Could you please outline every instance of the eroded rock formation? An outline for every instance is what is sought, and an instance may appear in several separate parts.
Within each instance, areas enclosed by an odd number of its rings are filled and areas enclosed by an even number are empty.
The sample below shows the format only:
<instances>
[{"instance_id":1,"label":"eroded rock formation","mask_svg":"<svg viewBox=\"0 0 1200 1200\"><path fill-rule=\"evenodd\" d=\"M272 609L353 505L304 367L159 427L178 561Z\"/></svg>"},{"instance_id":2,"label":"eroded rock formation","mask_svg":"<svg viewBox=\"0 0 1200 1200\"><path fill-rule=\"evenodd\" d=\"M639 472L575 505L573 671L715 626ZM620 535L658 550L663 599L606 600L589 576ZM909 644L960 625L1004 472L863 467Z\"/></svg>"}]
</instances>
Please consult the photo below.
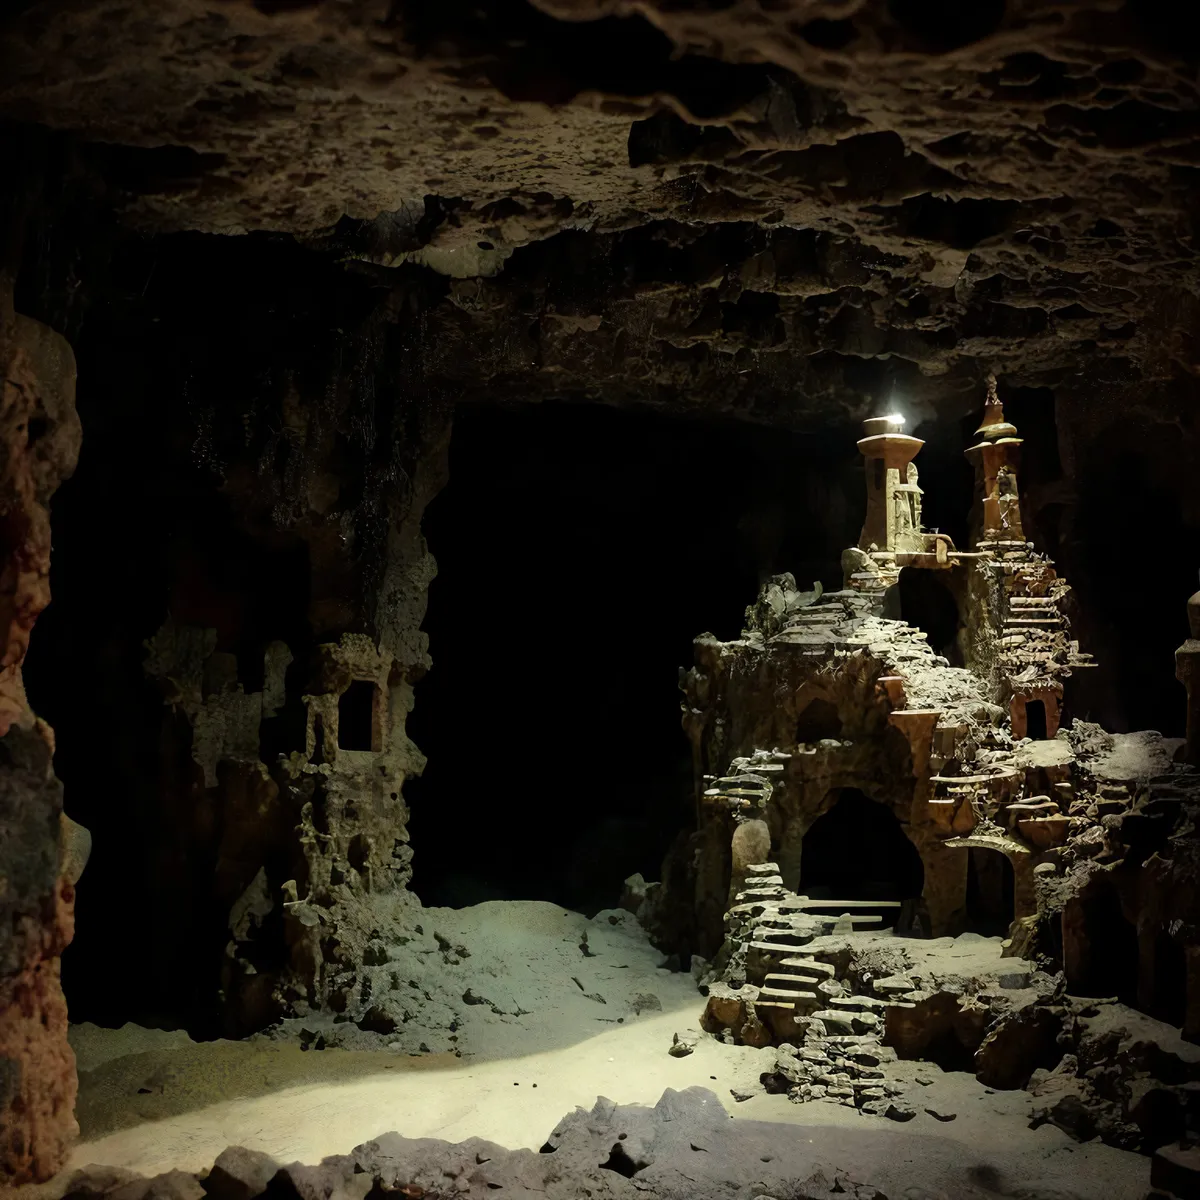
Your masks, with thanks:
<instances>
[{"instance_id":1,"label":"eroded rock formation","mask_svg":"<svg viewBox=\"0 0 1200 1200\"><path fill-rule=\"evenodd\" d=\"M59 334L13 310L11 274L0 271L0 582L0 627L3 631L3 656L0 660L0 1131L0 1173L13 1182L44 1178L58 1168L77 1130L73 1112L76 1089L74 1057L67 1043L67 1011L60 984L59 956L72 937L74 888L86 859L85 836L62 813L62 789L53 772L54 732L28 708L21 670L36 619L49 600L50 533L49 500L57 486L74 469L81 434L74 406L75 366L71 348Z\"/></svg>"}]
</instances>

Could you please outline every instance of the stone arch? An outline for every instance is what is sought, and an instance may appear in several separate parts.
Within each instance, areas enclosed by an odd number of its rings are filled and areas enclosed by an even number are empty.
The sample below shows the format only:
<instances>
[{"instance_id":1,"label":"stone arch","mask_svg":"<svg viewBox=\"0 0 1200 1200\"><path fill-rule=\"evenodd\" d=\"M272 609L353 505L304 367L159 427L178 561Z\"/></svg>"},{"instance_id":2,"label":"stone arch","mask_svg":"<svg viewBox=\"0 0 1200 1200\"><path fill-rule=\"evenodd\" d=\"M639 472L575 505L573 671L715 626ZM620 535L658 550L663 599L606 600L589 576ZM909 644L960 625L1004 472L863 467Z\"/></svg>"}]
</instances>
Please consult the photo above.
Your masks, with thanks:
<instances>
[{"instance_id":1,"label":"stone arch","mask_svg":"<svg viewBox=\"0 0 1200 1200\"><path fill-rule=\"evenodd\" d=\"M1008 836L988 834L975 834L946 840L943 844L947 849L956 850L998 852L1006 857L1012 867L1012 924L1034 915L1037 911L1033 879L1033 857L1029 849ZM961 890L955 889L958 893L955 908L960 915L958 921L966 917L969 861L966 857L954 856L958 861L958 873L961 877Z\"/></svg>"},{"instance_id":2,"label":"stone arch","mask_svg":"<svg viewBox=\"0 0 1200 1200\"><path fill-rule=\"evenodd\" d=\"M919 898L923 888L924 866L919 850L892 806L856 787L830 788L812 819L799 831L797 821L792 824L788 883L794 885L799 892L821 898L902 901Z\"/></svg>"}]
</instances>

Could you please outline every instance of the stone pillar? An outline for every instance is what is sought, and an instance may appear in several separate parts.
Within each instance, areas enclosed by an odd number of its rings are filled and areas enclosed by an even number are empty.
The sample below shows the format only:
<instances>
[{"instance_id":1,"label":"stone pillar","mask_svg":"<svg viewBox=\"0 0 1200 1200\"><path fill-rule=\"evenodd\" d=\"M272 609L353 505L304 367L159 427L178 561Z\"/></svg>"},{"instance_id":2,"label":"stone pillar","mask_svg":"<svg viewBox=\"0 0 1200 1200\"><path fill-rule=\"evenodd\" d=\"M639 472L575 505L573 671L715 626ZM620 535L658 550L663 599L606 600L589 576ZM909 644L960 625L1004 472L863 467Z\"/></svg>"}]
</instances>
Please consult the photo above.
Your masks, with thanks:
<instances>
[{"instance_id":1,"label":"stone pillar","mask_svg":"<svg viewBox=\"0 0 1200 1200\"><path fill-rule=\"evenodd\" d=\"M904 494L917 487L915 471L909 465L925 442L901 432L902 422L887 417L870 419L864 422L864 437L856 444L866 460L867 510L859 542L859 549L890 552L920 549L919 529L912 528L915 515L897 512L899 489L904 489ZM898 530L912 536L904 538Z\"/></svg>"},{"instance_id":2,"label":"stone pillar","mask_svg":"<svg viewBox=\"0 0 1200 1200\"><path fill-rule=\"evenodd\" d=\"M22 679L22 666L34 621L49 601L50 495L74 468L81 434L74 406L75 364L69 344L48 328L12 311L11 294L0 277L0 633L0 830L0 1024L0 1179L8 1185L46 1179L62 1167L77 1131L73 1113L76 1090L75 1061L67 1040L67 1012L60 984L59 956L73 933L74 884L82 867L83 840L62 814L62 789L52 770L53 733L28 707Z\"/></svg>"},{"instance_id":3,"label":"stone pillar","mask_svg":"<svg viewBox=\"0 0 1200 1200\"><path fill-rule=\"evenodd\" d=\"M909 826L906 832L920 854L924 868L924 885L922 898L929 918L932 937L953 936L961 932L965 922L967 883L967 854L952 849L926 829Z\"/></svg>"}]
</instances>

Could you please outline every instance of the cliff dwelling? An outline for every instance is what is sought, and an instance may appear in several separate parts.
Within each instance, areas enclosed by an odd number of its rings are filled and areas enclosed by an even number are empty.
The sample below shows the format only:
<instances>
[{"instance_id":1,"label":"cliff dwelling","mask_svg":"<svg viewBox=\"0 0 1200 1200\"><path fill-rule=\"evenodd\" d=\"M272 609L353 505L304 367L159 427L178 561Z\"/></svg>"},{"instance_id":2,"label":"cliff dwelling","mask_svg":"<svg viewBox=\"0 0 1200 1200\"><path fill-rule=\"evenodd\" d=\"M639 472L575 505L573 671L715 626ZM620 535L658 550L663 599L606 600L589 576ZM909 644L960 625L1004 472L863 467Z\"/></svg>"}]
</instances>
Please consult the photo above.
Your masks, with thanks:
<instances>
[{"instance_id":1,"label":"cliff dwelling","mask_svg":"<svg viewBox=\"0 0 1200 1200\"><path fill-rule=\"evenodd\" d=\"M838 1200L1180 1200L1200 1196L1200 61L1200 14L1175 0L726 0L616 4L593 0L21 0L0 12L0 621L0 1194L22 1200Z\"/></svg>"}]
</instances>

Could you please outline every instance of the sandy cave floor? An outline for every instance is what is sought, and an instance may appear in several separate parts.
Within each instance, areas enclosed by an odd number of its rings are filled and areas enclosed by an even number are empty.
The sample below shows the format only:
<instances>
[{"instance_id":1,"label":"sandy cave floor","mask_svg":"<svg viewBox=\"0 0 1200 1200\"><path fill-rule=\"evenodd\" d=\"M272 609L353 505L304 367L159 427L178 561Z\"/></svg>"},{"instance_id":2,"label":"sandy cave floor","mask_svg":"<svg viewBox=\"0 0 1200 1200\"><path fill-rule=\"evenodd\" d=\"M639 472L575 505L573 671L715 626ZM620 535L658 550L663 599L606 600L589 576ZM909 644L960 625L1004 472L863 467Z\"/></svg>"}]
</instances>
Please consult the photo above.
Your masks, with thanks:
<instances>
[{"instance_id":1,"label":"sandy cave floor","mask_svg":"<svg viewBox=\"0 0 1200 1200\"><path fill-rule=\"evenodd\" d=\"M888 1076L902 1083L918 1116L903 1125L822 1100L801 1104L762 1091L758 1078L774 1062L774 1051L731 1046L705 1036L687 1058L668 1054L674 1033L696 1028L704 1002L689 975L667 970L628 913L600 913L593 921L548 904L496 901L464 910L423 910L421 922L435 949L449 942L468 951L425 971L459 998L471 990L472 1002L454 1006L438 993L427 1004L449 1006L457 1053L427 1039L447 1036L444 1027L426 1036L431 1052L410 1054L399 1039L361 1035L350 1026L347 1042L381 1048L302 1049L295 1041L260 1037L244 1041L193 1042L180 1032L78 1025L71 1032L80 1070L80 1142L61 1181L83 1164L107 1164L151 1175L174 1168L201 1172L230 1144L263 1150L282 1162L315 1162L387 1131L457 1142L476 1135L510 1147L539 1147L563 1115L604 1095L620 1103L654 1104L666 1088L709 1087L735 1118L777 1124L779 1138L808 1138L815 1148L853 1132L854 1152L871 1159L872 1138L892 1156L898 1131L915 1162L936 1149L971 1172L986 1163L1013 1186L1034 1184L1064 1197L1142 1200L1148 1186L1149 1160L1096 1143L1078 1144L1052 1126L1029 1129L1031 1098L1026 1092L991 1092L968 1073L946 1072L927 1062L890 1064ZM921 944L927 952L962 960L964 973L1001 968L999 939L967 938ZM53 1196L54 1184L36 1191Z\"/></svg>"}]
</instances>

